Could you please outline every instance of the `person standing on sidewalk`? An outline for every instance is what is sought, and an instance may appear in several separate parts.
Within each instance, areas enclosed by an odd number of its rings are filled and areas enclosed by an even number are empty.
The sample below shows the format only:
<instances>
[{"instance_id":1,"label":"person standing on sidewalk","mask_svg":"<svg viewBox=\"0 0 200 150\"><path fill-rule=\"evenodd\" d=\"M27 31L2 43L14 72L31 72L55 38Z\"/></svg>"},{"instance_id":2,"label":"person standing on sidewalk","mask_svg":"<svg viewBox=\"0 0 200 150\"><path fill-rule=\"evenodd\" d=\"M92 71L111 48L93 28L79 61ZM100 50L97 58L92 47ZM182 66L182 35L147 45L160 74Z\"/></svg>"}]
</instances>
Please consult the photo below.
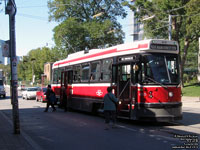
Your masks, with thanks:
<instances>
[{"instance_id":1,"label":"person standing on sidewalk","mask_svg":"<svg viewBox=\"0 0 200 150\"><path fill-rule=\"evenodd\" d=\"M53 95L55 96L55 94L51 88L51 85L48 85L46 93L46 97L47 101L46 110L45 108L44 112L47 112L50 104L53 109L53 111L56 111L56 108L54 107L54 103L51 99L50 97Z\"/></svg>"},{"instance_id":2,"label":"person standing on sidewalk","mask_svg":"<svg viewBox=\"0 0 200 150\"><path fill-rule=\"evenodd\" d=\"M107 90L108 93L104 96L103 101L104 99L104 109L105 121L106 125L105 130L108 130L110 126L109 124L112 119L112 127L115 128L116 126L115 127L116 121L116 116L117 104L118 100L112 92L112 87L108 87Z\"/></svg>"}]
</instances>

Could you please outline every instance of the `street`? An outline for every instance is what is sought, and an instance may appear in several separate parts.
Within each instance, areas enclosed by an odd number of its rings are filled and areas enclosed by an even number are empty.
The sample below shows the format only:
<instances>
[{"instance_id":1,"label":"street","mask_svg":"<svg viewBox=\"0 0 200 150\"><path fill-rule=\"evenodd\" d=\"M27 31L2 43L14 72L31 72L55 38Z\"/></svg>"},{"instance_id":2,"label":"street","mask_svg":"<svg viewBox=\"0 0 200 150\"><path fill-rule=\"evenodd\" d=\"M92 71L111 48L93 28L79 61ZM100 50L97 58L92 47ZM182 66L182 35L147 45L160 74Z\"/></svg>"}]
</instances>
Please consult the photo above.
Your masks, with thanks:
<instances>
[{"instance_id":1,"label":"street","mask_svg":"<svg viewBox=\"0 0 200 150\"><path fill-rule=\"evenodd\" d=\"M138 150L151 149L155 150L186 149L197 149L200 132L200 110L199 112L200 104L199 99L191 101L187 98L183 98L183 120L172 123L153 123L123 120L118 120L117 129L104 130L104 119L99 116L94 116L90 114L76 111L64 112L64 110L57 108L57 112L52 112L51 106L48 112L43 112L47 103L36 102L36 100L23 100L19 91L19 104L20 122L21 134L32 148L32 149L51 150L66 150L64 149L73 150L81 149L86 150L125 150ZM0 114L12 125L12 107L10 103L10 98L8 93L6 99L0 98Z\"/></svg>"}]
</instances>

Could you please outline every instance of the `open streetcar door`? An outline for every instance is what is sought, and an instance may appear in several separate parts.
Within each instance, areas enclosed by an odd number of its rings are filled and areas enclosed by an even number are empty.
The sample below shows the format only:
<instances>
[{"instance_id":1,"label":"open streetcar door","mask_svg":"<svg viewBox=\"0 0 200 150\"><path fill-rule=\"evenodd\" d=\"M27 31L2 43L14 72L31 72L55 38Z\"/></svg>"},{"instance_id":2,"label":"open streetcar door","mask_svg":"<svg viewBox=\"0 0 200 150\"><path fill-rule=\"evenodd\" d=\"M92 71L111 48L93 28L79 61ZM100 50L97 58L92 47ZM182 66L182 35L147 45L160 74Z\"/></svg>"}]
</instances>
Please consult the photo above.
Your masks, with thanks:
<instances>
[{"instance_id":1,"label":"open streetcar door","mask_svg":"<svg viewBox=\"0 0 200 150\"><path fill-rule=\"evenodd\" d=\"M136 101L137 97L136 92L137 94L137 85L138 79L137 79L139 67L138 62L139 64L139 55L136 55L132 56L128 56L122 57L118 59L118 63L112 65L112 85L114 88L116 92L116 95L118 99L120 104L118 108L118 115L122 117L125 117L132 118L134 114L133 113L135 101Z\"/></svg>"},{"instance_id":2,"label":"open streetcar door","mask_svg":"<svg viewBox=\"0 0 200 150\"><path fill-rule=\"evenodd\" d=\"M70 93L69 84L71 84L73 79L73 72L72 70L68 70L66 71L62 71L61 74L61 80L60 84L61 82L60 95L60 105L63 106L65 101L66 101Z\"/></svg>"},{"instance_id":3,"label":"open streetcar door","mask_svg":"<svg viewBox=\"0 0 200 150\"><path fill-rule=\"evenodd\" d=\"M112 67L112 85L117 92L116 94L117 98L124 100L129 98L129 88L131 80L131 64L113 64Z\"/></svg>"},{"instance_id":4,"label":"open streetcar door","mask_svg":"<svg viewBox=\"0 0 200 150\"><path fill-rule=\"evenodd\" d=\"M129 94L130 95L131 71L131 63L121 64L117 63L112 65L112 86L115 90L116 93L115 94L119 101L120 101L120 105L118 107L118 116L125 117L130 117L130 109L129 111L128 106L130 102Z\"/></svg>"}]
</instances>

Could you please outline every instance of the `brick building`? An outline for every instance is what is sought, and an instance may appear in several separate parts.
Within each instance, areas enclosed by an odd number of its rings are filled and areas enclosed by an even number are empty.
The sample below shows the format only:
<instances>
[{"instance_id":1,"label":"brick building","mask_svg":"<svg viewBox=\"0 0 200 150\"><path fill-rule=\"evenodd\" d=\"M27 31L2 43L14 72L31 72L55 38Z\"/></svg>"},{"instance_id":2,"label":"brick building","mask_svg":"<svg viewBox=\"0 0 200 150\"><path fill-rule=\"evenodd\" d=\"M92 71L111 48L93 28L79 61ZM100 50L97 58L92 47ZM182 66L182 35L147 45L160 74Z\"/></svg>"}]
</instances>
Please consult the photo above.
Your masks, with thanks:
<instances>
[{"instance_id":1,"label":"brick building","mask_svg":"<svg viewBox=\"0 0 200 150\"><path fill-rule=\"evenodd\" d=\"M46 77L47 82L50 82L51 81L52 69L52 64L54 63L50 62L48 62L44 64L44 74Z\"/></svg>"}]
</instances>

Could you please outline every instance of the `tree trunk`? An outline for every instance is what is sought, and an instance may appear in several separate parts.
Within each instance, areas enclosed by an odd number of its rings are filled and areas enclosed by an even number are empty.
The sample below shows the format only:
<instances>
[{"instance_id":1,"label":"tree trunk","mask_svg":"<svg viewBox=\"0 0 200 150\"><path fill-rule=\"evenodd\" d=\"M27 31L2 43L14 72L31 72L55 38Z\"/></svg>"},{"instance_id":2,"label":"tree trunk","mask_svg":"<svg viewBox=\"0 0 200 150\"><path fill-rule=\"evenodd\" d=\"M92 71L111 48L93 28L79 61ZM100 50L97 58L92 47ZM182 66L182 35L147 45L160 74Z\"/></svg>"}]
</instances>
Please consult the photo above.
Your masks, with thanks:
<instances>
[{"instance_id":1,"label":"tree trunk","mask_svg":"<svg viewBox=\"0 0 200 150\"><path fill-rule=\"evenodd\" d=\"M185 64L188 51L189 43L190 45L189 37L186 37L184 41L184 47L183 54L181 59L180 74L181 76L182 88L184 85L183 77L184 69Z\"/></svg>"}]
</instances>

